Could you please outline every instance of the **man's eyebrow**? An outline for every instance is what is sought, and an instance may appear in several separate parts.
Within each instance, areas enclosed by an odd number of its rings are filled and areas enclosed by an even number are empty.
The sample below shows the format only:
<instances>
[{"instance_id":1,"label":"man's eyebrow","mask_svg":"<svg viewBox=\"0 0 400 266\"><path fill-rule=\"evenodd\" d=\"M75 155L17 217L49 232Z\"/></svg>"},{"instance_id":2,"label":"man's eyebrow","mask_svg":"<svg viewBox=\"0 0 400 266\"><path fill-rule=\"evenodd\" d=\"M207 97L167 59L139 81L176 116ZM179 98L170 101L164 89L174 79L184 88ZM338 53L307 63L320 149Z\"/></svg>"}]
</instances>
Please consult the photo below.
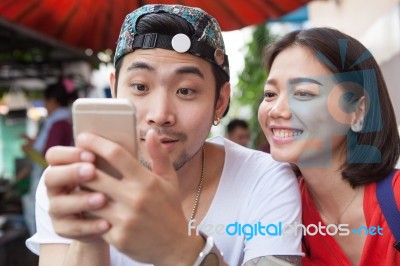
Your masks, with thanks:
<instances>
[{"instance_id":1,"label":"man's eyebrow","mask_svg":"<svg viewBox=\"0 0 400 266\"><path fill-rule=\"evenodd\" d=\"M144 62L135 62L131 64L127 69L127 71L130 71L139 69L151 71L155 71L155 68L154 68L148 64Z\"/></svg>"},{"instance_id":2,"label":"man's eyebrow","mask_svg":"<svg viewBox=\"0 0 400 266\"><path fill-rule=\"evenodd\" d=\"M311 83L319 85L323 85L318 81L316 80L311 78L299 77L300 78L295 78L289 79L288 83L291 85L296 85L302 83Z\"/></svg>"},{"instance_id":3,"label":"man's eyebrow","mask_svg":"<svg viewBox=\"0 0 400 266\"><path fill-rule=\"evenodd\" d=\"M181 67L175 70L177 71L174 71L178 74L193 74L198 76L203 79L204 79L204 75L199 68L192 66L184 66L186 67Z\"/></svg>"}]
</instances>

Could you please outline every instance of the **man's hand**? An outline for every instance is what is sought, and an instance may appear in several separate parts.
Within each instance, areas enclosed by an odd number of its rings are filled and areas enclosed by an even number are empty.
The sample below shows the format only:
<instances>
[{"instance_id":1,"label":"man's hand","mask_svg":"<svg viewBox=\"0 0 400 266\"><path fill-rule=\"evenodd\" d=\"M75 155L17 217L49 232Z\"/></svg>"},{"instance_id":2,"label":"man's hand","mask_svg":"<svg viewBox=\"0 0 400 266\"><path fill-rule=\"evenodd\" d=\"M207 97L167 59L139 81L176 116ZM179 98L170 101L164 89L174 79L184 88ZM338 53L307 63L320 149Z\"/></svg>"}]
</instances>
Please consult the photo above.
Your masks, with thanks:
<instances>
[{"instance_id":1,"label":"man's hand","mask_svg":"<svg viewBox=\"0 0 400 266\"><path fill-rule=\"evenodd\" d=\"M56 233L62 236L85 242L102 241L101 234L107 231L111 225L103 219L88 219L84 217L83 213L102 207L106 204L106 198L102 193L86 191L81 189L81 185L90 180L95 178L95 168L93 164L95 157L92 153L73 147L65 147L57 146L49 149L46 155L46 159L51 166L45 173L45 182L50 204L49 211L53 224Z\"/></svg>"},{"instance_id":2,"label":"man's hand","mask_svg":"<svg viewBox=\"0 0 400 266\"><path fill-rule=\"evenodd\" d=\"M96 175L84 184L91 190L103 193L109 199L104 207L89 212L94 216L102 218L111 224L111 228L103 236L107 242L135 260L152 263L158 265L189 265L194 262L204 245L204 241L201 236L187 236L187 222L181 205L178 178L168 153L161 144L156 132L150 129L146 137L146 148L152 162L152 172L144 167L128 152L118 145L103 138L90 134L86 134L77 139L77 145L81 148L102 157L122 174L122 179L117 179L98 169L90 174ZM71 169L71 173L79 169ZM79 177L75 182L80 182Z\"/></svg>"},{"instance_id":3,"label":"man's hand","mask_svg":"<svg viewBox=\"0 0 400 266\"><path fill-rule=\"evenodd\" d=\"M33 147L35 140L31 138L27 135L26 134L22 134L21 136L20 134L20 138L24 140L25 140L25 141L21 148L22 148L22 150L26 153L33 148Z\"/></svg>"}]
</instances>

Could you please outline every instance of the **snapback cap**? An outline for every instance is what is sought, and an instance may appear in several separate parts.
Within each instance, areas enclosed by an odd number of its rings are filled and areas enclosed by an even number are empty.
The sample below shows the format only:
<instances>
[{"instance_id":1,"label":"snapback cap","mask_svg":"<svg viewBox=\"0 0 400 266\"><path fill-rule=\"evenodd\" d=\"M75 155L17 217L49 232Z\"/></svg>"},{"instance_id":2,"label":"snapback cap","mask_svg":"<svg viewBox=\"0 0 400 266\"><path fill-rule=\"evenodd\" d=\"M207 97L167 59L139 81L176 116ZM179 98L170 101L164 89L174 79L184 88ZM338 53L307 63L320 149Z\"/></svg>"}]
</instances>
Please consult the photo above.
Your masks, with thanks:
<instances>
[{"instance_id":1,"label":"snapback cap","mask_svg":"<svg viewBox=\"0 0 400 266\"><path fill-rule=\"evenodd\" d=\"M225 48L220 27L216 19L199 8L177 5L170 5L156 4L154 5L146 5L139 8L127 15L122 26L120 34L117 42L117 46L114 59L114 65L125 55L132 52L136 49L144 49L159 48L173 50L179 53L188 53L200 57L221 68L227 76L229 81L230 74L228 58L225 52ZM136 25L138 19L144 15L154 13L164 13L162 12L175 15L181 17L194 27L194 33L191 37L181 33L174 35L166 35L158 33L149 33L141 35L137 34Z\"/></svg>"}]
</instances>

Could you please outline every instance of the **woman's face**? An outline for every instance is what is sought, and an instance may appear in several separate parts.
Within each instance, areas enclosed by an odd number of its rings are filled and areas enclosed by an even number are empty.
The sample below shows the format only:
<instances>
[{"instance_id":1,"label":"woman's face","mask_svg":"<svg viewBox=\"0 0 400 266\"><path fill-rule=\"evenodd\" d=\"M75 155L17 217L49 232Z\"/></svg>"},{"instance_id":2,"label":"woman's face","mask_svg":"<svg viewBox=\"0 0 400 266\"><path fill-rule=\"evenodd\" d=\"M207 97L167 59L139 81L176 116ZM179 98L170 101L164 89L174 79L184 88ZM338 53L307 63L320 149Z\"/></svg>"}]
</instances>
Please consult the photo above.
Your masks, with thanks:
<instances>
[{"instance_id":1,"label":"woman's face","mask_svg":"<svg viewBox=\"0 0 400 266\"><path fill-rule=\"evenodd\" d=\"M294 46L285 49L277 55L272 65L264 90L264 99L259 108L258 119L271 147L271 154L275 160L279 161L295 163L301 167L322 168L331 167L334 160L343 155L346 145L346 136L351 124L354 120L354 114L349 103L355 100L336 83L334 75L320 62L316 58L309 49L299 46Z\"/></svg>"}]
</instances>

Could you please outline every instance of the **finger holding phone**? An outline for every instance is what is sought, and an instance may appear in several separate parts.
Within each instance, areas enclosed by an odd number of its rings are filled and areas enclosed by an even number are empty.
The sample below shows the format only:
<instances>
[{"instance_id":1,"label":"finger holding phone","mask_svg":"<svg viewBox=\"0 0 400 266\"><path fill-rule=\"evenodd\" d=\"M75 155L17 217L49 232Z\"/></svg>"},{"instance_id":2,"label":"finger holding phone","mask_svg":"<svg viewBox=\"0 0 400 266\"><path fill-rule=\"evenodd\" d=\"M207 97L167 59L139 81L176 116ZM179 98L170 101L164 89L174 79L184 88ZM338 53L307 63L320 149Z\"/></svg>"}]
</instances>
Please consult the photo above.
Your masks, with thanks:
<instances>
[{"instance_id":1,"label":"finger holding phone","mask_svg":"<svg viewBox=\"0 0 400 266\"><path fill-rule=\"evenodd\" d=\"M91 210L103 207L106 202L106 197L100 193L79 189L88 180L95 178L95 167L92 165L96 158L94 154L76 147L55 146L49 149L46 154L46 158L51 166L44 172L44 182L47 187L39 186L38 194L42 190L46 189L48 197L48 220L43 223L51 223L55 233L59 236L66 238L63 242L68 241L69 245L42 245L40 250L41 254L40 265L73 265L109 265L104 263L110 260L109 246L101 237L102 233L110 229L110 224L104 219L86 219L83 214ZM36 211L37 215L41 215L44 211L45 206L39 206ZM67 253L72 253L74 256L66 256ZM85 254L81 256L78 254ZM66 239L72 239L72 241Z\"/></svg>"},{"instance_id":2,"label":"finger holding phone","mask_svg":"<svg viewBox=\"0 0 400 266\"><path fill-rule=\"evenodd\" d=\"M45 156L51 166L45 172L45 182L49 199L49 213L52 219L53 226L58 235L74 239L85 242L91 242L102 241L99 235L109 228L109 223L104 220L98 219L85 219L83 213L104 206L106 202L106 198L103 194L96 192L79 189L83 184L89 180L95 178L95 168L93 164L95 160L94 154L76 147L70 147L56 146L49 149Z\"/></svg>"},{"instance_id":3,"label":"finger holding phone","mask_svg":"<svg viewBox=\"0 0 400 266\"><path fill-rule=\"evenodd\" d=\"M197 241L187 235L187 230L181 230L187 227L187 222L182 209L176 173L168 154L161 145L159 138L154 130L150 130L146 137L146 147L152 160L152 171L145 168L119 145L108 140L92 134L82 134L77 141L77 145L82 148L104 158L111 163L112 167L120 171L122 179L117 179L99 169L96 172L96 178L84 184L90 189L104 193L109 200L103 208L89 212L94 216L103 218L111 223L111 228L103 236L106 241L118 249L140 261L147 261L159 257L164 262L170 257L175 260L176 255L171 252L173 245L180 246L182 240Z\"/></svg>"},{"instance_id":4,"label":"finger holding phone","mask_svg":"<svg viewBox=\"0 0 400 266\"><path fill-rule=\"evenodd\" d=\"M93 217L89 219L84 214L91 210L103 207L108 199L101 193L85 189L85 182L96 178L97 168L109 173L116 178L120 178L119 173L102 157L78 147L59 147L52 148L45 156L51 166L45 174L45 181L49 198L49 211L55 231L62 236L86 242L101 241L100 234L109 228L109 222ZM73 103L73 125L75 140L77 141L79 134L83 132L91 132L116 141L124 145L124 149L128 149L133 159L136 155L135 112L134 107L128 100L118 99L79 99Z\"/></svg>"},{"instance_id":5,"label":"finger holding phone","mask_svg":"<svg viewBox=\"0 0 400 266\"><path fill-rule=\"evenodd\" d=\"M95 221L99 223L106 221L110 224L110 229L102 236L107 242L135 258L146 261L157 256L164 261L168 260L168 256L176 257L170 251L170 247L174 245L179 246L182 239L189 238L186 231L187 221L184 215L181 204L177 176L168 154L161 145L159 137L154 130L149 130L146 137L146 149L152 161L152 170L150 171L137 160L137 145L136 136L135 109L129 99L79 99L73 105L74 131L76 138L76 146L95 155L95 159L92 163L92 168L88 168L88 175L79 177L90 179L79 186L85 190L100 192L98 205L88 206L86 210ZM85 231L85 221L80 224ZM95 225L94 232L100 224ZM107 203L103 204L106 197ZM165 237L160 239L160 234Z\"/></svg>"}]
</instances>

